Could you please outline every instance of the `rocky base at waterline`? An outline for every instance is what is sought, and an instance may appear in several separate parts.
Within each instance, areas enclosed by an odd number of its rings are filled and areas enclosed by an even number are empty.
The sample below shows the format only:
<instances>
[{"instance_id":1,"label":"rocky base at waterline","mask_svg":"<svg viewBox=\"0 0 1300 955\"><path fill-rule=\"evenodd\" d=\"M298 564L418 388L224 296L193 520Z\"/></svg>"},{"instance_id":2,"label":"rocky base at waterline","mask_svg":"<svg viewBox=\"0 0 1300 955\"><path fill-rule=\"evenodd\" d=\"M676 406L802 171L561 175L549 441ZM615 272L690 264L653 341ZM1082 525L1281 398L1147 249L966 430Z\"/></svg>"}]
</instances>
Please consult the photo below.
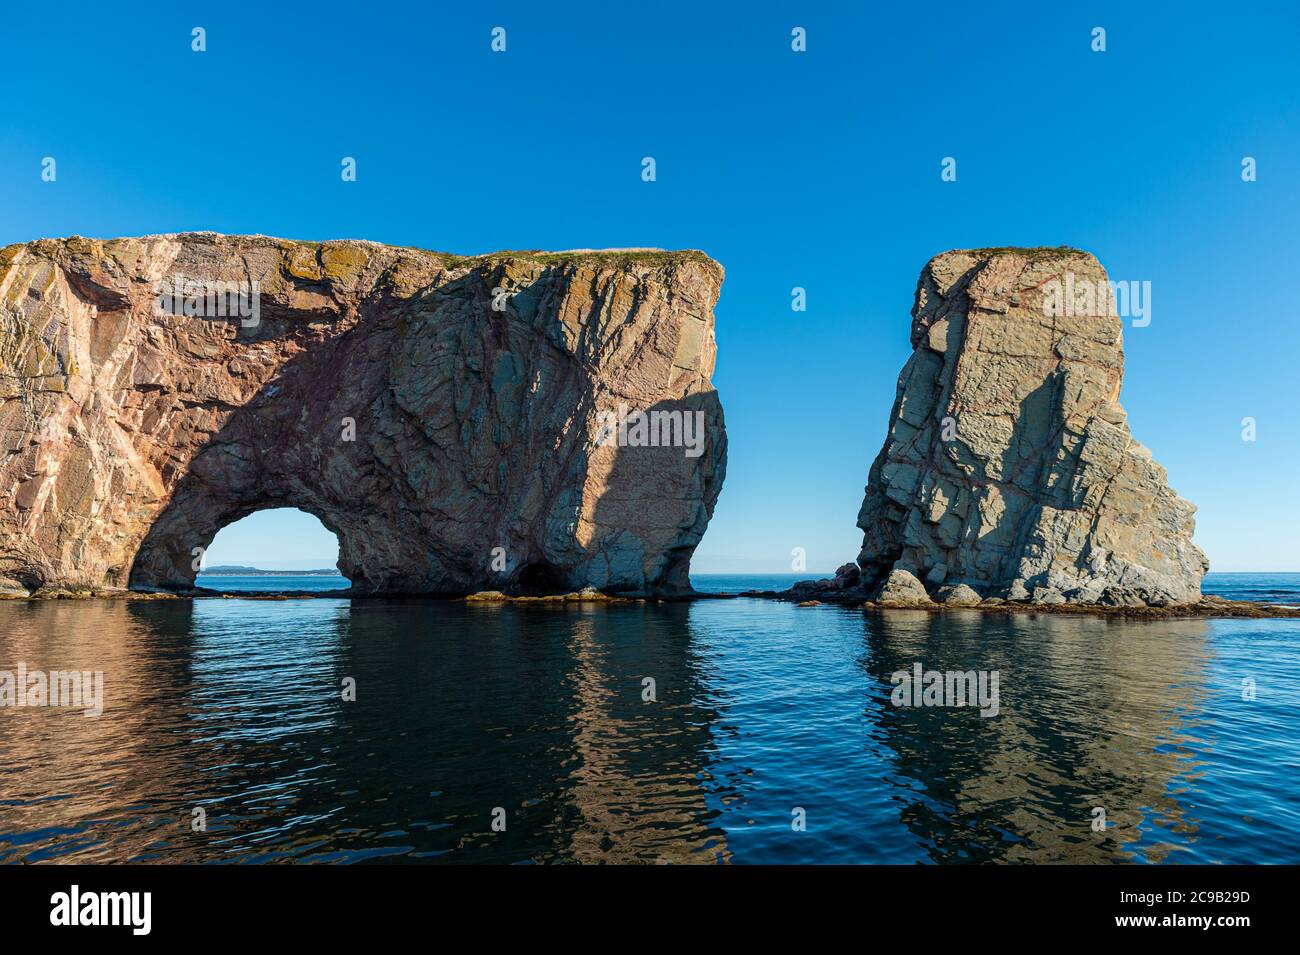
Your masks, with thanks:
<instances>
[{"instance_id":1,"label":"rocky base at waterline","mask_svg":"<svg viewBox=\"0 0 1300 955\"><path fill-rule=\"evenodd\" d=\"M205 587L173 592L147 592L118 589L96 590L68 590L49 588L27 595L0 592L0 600L62 600L119 599L135 601L232 599L266 601L316 599L445 599L486 606L591 607L706 600L731 600L747 597L793 602L804 608L826 604L866 611L906 610L940 612L965 610L997 614L1077 614L1145 619L1178 618L1300 618L1300 607L1233 600L1204 595L1196 603L1159 607L1037 604L989 598L974 603L958 599L943 603L893 593L882 600L869 600L860 586L860 577L804 581L785 591L747 591L739 593L694 592L673 597L629 597L588 588L573 592L533 595L509 594L498 591L482 591L458 597L426 595L393 595L347 589L324 591L224 591Z\"/></svg>"},{"instance_id":2,"label":"rocky base at waterline","mask_svg":"<svg viewBox=\"0 0 1300 955\"><path fill-rule=\"evenodd\" d=\"M0 600L80 600L113 599L136 601L213 599L280 600L313 599L433 599L456 600L474 604L497 605L503 604L552 606L601 604L615 605L676 602L699 599L731 599L737 595L692 592L673 596L645 597L606 592L590 587L575 591L532 594L508 593L497 591L480 591L466 595L388 594L353 587L329 590L226 590L204 587L194 587L181 590L143 591L118 588L102 589L79 589L43 588L34 592L0 591Z\"/></svg>"},{"instance_id":3,"label":"rocky base at waterline","mask_svg":"<svg viewBox=\"0 0 1300 955\"><path fill-rule=\"evenodd\" d=\"M845 564L831 578L801 581L784 591L746 591L737 596L780 600L806 606L832 604L867 610L975 611L999 614L1078 614L1132 618L1242 617L1249 618L1300 618L1300 607L1259 602L1231 600L1215 596L1199 595L1196 600L1178 604L1154 605L1117 605L1083 604L1061 600L1038 602L1032 600L1011 600L998 596L983 597L967 584L938 589L932 596L916 577L904 571L895 570L878 586L866 586L856 564Z\"/></svg>"}]
</instances>

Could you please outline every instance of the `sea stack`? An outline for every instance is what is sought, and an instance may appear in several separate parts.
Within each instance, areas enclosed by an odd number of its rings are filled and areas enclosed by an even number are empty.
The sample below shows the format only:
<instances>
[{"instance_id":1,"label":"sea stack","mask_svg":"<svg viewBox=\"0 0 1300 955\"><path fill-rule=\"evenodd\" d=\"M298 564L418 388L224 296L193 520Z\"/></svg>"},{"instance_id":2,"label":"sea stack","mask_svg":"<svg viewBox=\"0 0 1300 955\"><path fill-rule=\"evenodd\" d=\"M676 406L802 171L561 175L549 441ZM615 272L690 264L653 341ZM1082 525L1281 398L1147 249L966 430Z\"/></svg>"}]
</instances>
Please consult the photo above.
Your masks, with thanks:
<instances>
[{"instance_id":1,"label":"sea stack","mask_svg":"<svg viewBox=\"0 0 1300 955\"><path fill-rule=\"evenodd\" d=\"M724 270L704 253L623 250L457 256L359 241L310 242L192 233L105 241L77 238L31 242L0 249L0 497L0 591L12 593L191 587L203 552L220 528L259 509L295 506L316 516L340 538L340 569L360 592L453 594L483 590L555 592L591 587L618 593L671 596L689 592L688 563L711 515L725 472L726 440L721 407L710 382L716 352L712 314Z\"/></svg>"},{"instance_id":2,"label":"sea stack","mask_svg":"<svg viewBox=\"0 0 1300 955\"><path fill-rule=\"evenodd\" d=\"M858 565L867 596L889 605L941 602L964 606L995 598L1036 603L1117 606L1172 606L1198 602L1208 560L1192 541L1194 507L1169 489L1166 472L1132 436L1119 399L1123 370L1122 325L1105 271L1094 256L1077 250L1054 248L957 250L938 255L925 266L917 286L911 324L912 354L901 373L884 447L873 464L857 524L865 534Z\"/></svg>"}]
</instances>

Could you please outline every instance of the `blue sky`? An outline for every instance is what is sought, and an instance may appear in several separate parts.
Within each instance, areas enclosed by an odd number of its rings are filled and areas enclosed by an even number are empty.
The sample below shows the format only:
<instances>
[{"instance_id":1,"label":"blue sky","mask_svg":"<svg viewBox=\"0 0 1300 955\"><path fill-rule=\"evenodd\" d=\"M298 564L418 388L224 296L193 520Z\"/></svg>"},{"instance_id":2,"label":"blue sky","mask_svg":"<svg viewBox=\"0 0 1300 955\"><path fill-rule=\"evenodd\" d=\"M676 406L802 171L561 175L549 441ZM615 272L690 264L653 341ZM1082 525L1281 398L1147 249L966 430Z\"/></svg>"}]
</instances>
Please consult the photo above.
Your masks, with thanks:
<instances>
[{"instance_id":1,"label":"blue sky","mask_svg":"<svg viewBox=\"0 0 1300 955\"><path fill-rule=\"evenodd\" d=\"M1300 17L1294 4L806 4L414 4L220 4L137 2L117 13L105 5L16 3L5 11L9 87L0 124L0 244L75 233L103 237L201 229L315 239L352 237L466 253L503 249L629 246L705 249L728 270L719 307L717 384L726 410L731 452L726 486L696 561L696 570L788 570L792 547L806 548L809 570L827 570L855 556L861 537L854 524L870 462L880 447L907 341L911 294L924 261L947 248L1071 244L1097 253L1113 278L1152 282L1152 324L1126 330L1127 372L1122 399L1136 435L1169 470L1173 488L1199 506L1197 538L1216 570L1300 570L1300 514L1284 503L1300 469L1296 416L1300 337L1292 281L1300 249ZM231 563L331 557L329 535L297 539L296 525L271 518L235 552L219 551ZM808 311L790 311L791 287L807 288ZM792 27L807 28L808 52L790 51ZM357 182L340 181L341 157L357 158ZM507 28L507 52L490 52L492 27ZM1256 157L1259 181L1241 182L1242 157ZM658 181L641 181L641 157L656 157ZM42 157L58 160L57 182L40 181ZM206 28L208 52L191 52L192 27ZM940 181L942 157L957 159L957 182ZM1093 27L1107 29L1107 52L1090 50ZM1257 418L1258 440L1240 440L1244 416Z\"/></svg>"}]
</instances>

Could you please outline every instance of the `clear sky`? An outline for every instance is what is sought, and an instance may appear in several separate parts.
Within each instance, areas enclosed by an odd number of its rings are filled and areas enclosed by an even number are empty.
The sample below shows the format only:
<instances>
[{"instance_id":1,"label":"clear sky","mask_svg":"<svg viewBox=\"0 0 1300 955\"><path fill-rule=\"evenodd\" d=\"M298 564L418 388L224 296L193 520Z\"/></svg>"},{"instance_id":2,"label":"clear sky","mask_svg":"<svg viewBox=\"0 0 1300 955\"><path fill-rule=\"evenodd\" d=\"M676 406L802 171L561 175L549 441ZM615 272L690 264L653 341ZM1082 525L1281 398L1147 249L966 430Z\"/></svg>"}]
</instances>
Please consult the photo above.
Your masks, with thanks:
<instances>
[{"instance_id":1,"label":"clear sky","mask_svg":"<svg viewBox=\"0 0 1300 955\"><path fill-rule=\"evenodd\" d=\"M725 265L715 381L725 407L731 446L726 486L696 560L697 571L789 570L791 548L805 547L811 572L855 557L861 537L854 524L870 462L881 446L898 372L908 353L908 312L918 271L932 254L956 247L1068 244L1096 252L1114 279L1152 282L1152 323L1126 330L1127 372L1122 399L1136 435L1169 470L1173 488L1199 506L1197 538L1216 570L1300 570L1300 514L1287 501L1300 470L1296 417L1300 338L1294 282L1300 249L1300 17L1290 3L884 4L816 3L480 4L228 3L38 4L18 1L5 9L7 91L0 109L0 244L73 233L101 237L205 229L319 240L350 237L464 253L502 249L643 246L703 249ZM255 563L289 546L288 525L272 520L227 562ZM792 287L807 288L807 312L790 311ZM343 156L357 159L357 182L340 181ZM942 158L957 159L957 182L941 182ZM642 157L656 158L657 182L641 181ZM506 28L507 52L490 51L494 26ZM793 27L807 29L807 52L791 51ZM57 159L57 181L41 182L43 157ZM207 52L190 50L194 26L206 29ZM1258 181L1242 182L1244 156L1256 158ZM1245 416L1257 419L1257 441L1240 439ZM1107 29L1105 53L1090 49L1095 26Z\"/></svg>"}]
</instances>

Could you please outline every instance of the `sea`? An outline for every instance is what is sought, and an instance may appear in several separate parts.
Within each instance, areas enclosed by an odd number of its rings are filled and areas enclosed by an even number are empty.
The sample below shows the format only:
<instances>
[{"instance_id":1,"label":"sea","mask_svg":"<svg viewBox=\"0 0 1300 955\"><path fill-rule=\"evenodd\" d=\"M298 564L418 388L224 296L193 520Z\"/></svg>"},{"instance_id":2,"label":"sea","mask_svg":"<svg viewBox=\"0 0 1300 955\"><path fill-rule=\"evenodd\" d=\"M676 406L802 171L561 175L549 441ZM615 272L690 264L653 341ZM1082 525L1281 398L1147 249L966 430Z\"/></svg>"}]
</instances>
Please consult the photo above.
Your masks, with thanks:
<instances>
[{"instance_id":1,"label":"sea","mask_svg":"<svg viewBox=\"0 0 1300 955\"><path fill-rule=\"evenodd\" d=\"M1120 620L1086 616L862 611L743 598L626 605L502 606L429 599L226 599L176 601L0 601L0 676L85 672L82 698L58 705L0 706L0 862L259 863L1134 863L1292 863L1300 861L1300 620ZM1300 605L1300 574L1210 574L1203 589L1222 596ZM220 590L329 590L347 585L341 577L200 578ZM722 594L787 587L794 575L697 576L696 589Z\"/></svg>"}]
</instances>

